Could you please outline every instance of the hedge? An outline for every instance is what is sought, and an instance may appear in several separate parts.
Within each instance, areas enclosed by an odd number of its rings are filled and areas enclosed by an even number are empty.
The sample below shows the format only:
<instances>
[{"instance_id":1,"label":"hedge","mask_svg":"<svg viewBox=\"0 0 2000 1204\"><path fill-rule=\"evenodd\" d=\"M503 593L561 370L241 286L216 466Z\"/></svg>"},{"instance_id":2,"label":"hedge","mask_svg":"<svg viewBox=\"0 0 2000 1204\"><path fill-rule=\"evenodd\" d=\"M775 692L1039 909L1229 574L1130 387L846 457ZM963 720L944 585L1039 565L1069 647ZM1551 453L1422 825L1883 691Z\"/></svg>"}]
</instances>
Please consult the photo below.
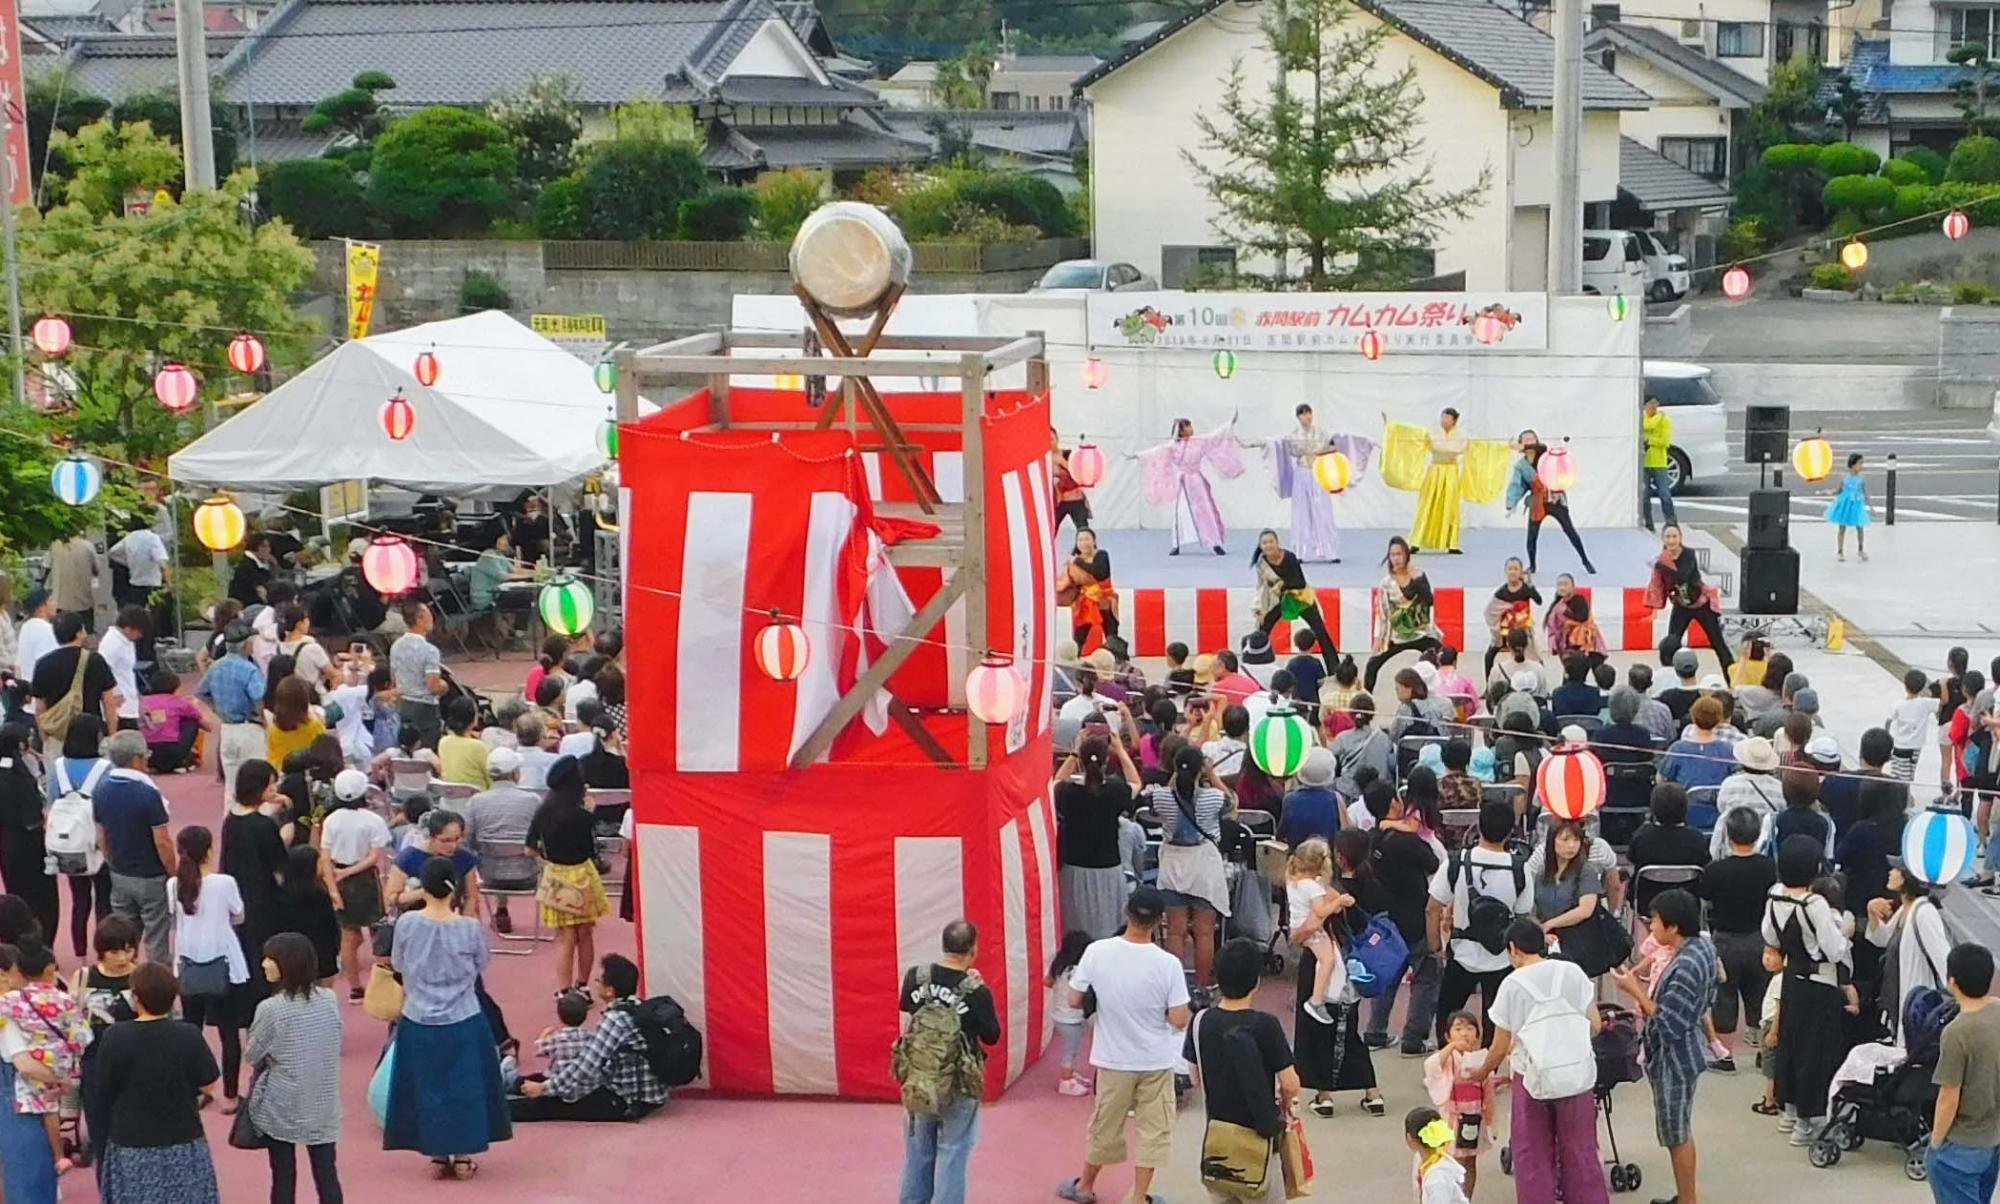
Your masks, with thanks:
<instances>
[{"instance_id":1,"label":"hedge","mask_svg":"<svg viewBox=\"0 0 2000 1204\"><path fill-rule=\"evenodd\" d=\"M747 187L713 186L681 203L678 214L678 233L681 238L700 241L737 241L749 235L758 209L755 197Z\"/></svg>"},{"instance_id":2,"label":"hedge","mask_svg":"<svg viewBox=\"0 0 2000 1204\"><path fill-rule=\"evenodd\" d=\"M1908 162L1921 168L1926 174L1930 184L1942 184L1945 180L1948 164L1944 156L1929 147L1921 145L1913 145L1896 156L1896 161Z\"/></svg>"},{"instance_id":3,"label":"hedge","mask_svg":"<svg viewBox=\"0 0 2000 1204\"><path fill-rule=\"evenodd\" d=\"M1874 152L1850 142L1834 142L1819 148L1817 162L1819 169L1830 179L1858 175L1867 175L1876 171L1881 165L1880 156Z\"/></svg>"},{"instance_id":4,"label":"hedge","mask_svg":"<svg viewBox=\"0 0 2000 1204\"><path fill-rule=\"evenodd\" d=\"M1954 146L1949 160L1946 177L1947 182L1970 183L2000 183L2000 140L1985 135L1968 135Z\"/></svg>"},{"instance_id":5,"label":"hedge","mask_svg":"<svg viewBox=\"0 0 2000 1204\"><path fill-rule=\"evenodd\" d=\"M1908 185L1897 188L1890 212L1891 219L1911 225L1882 232L1881 236L1896 236L1934 232L1940 210L1959 209L1966 214L1972 226L2000 226L2000 185L1984 184L1948 183L1940 185ZM1931 220L1920 223L1915 219L1933 214Z\"/></svg>"},{"instance_id":6,"label":"hedge","mask_svg":"<svg viewBox=\"0 0 2000 1204\"><path fill-rule=\"evenodd\" d=\"M1822 192L1822 201L1829 209L1863 212L1889 208L1896 201L1896 187L1890 180L1880 176L1860 175L1842 175L1828 180Z\"/></svg>"},{"instance_id":7,"label":"hedge","mask_svg":"<svg viewBox=\"0 0 2000 1204\"><path fill-rule=\"evenodd\" d=\"M1818 166L1820 147L1810 144L1778 144L1765 149L1761 161L1762 166L1774 170L1783 170Z\"/></svg>"},{"instance_id":8,"label":"hedge","mask_svg":"<svg viewBox=\"0 0 2000 1204\"><path fill-rule=\"evenodd\" d=\"M1880 175L1898 187L1913 185L1927 185L1932 182L1925 168L1919 164L1901 159L1892 159L1883 163L1878 171Z\"/></svg>"}]
</instances>

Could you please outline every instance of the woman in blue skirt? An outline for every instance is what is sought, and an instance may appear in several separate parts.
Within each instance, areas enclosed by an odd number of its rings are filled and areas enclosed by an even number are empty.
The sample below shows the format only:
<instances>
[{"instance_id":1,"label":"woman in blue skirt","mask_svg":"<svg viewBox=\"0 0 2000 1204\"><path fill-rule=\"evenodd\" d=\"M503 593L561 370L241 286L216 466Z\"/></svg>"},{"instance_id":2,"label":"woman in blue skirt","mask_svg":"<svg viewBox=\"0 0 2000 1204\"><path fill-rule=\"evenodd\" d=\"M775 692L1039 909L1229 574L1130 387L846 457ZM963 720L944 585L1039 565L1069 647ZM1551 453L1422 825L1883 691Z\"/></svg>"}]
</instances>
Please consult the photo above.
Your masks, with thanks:
<instances>
[{"instance_id":1,"label":"woman in blue skirt","mask_svg":"<svg viewBox=\"0 0 2000 1204\"><path fill-rule=\"evenodd\" d=\"M453 911L456 871L450 859L432 856L421 868L422 908L402 915L395 926L392 960L405 988L404 1006L396 1029L386 1111L384 1149L416 1150L430 1156L440 1178L470 1179L478 1169L470 1156L512 1136L493 1033L481 1011L476 983L491 954L479 920Z\"/></svg>"},{"instance_id":2,"label":"woman in blue skirt","mask_svg":"<svg viewBox=\"0 0 2000 1204\"><path fill-rule=\"evenodd\" d=\"M1854 531L1859 560L1869 560L1865 548L1865 530L1871 520L1870 509L1863 470L1863 454L1853 453L1847 457L1847 472L1837 495L1827 510L1826 519L1837 527L1837 559L1845 561L1845 537L1850 528Z\"/></svg>"}]
</instances>

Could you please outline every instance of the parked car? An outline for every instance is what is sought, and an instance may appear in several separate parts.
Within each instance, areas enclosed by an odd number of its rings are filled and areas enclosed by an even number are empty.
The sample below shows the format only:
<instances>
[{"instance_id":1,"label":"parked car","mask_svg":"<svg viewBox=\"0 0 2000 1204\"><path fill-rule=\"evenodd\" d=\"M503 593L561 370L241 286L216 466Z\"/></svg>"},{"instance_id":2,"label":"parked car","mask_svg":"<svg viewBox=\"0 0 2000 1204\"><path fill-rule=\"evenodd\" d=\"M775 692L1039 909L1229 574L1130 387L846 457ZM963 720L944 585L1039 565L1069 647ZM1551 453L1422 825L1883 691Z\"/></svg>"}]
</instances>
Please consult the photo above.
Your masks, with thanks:
<instances>
[{"instance_id":1,"label":"parked car","mask_svg":"<svg viewBox=\"0 0 2000 1204\"><path fill-rule=\"evenodd\" d=\"M1609 296L1616 294L1639 298L1647 297L1650 278L1641 244L1633 232L1620 230L1585 230L1581 283L1584 293Z\"/></svg>"},{"instance_id":2,"label":"parked car","mask_svg":"<svg viewBox=\"0 0 2000 1204\"><path fill-rule=\"evenodd\" d=\"M1646 295L1649 301L1674 301L1687 294L1691 285L1691 275L1687 259L1683 255L1669 251L1656 235L1648 230L1627 231L1637 239L1650 279Z\"/></svg>"},{"instance_id":3,"label":"parked car","mask_svg":"<svg viewBox=\"0 0 2000 1204\"><path fill-rule=\"evenodd\" d=\"M1053 265L1029 291L1034 294L1138 291L1156 290L1159 286L1156 280L1129 263L1088 260L1066 260Z\"/></svg>"},{"instance_id":4,"label":"parked car","mask_svg":"<svg viewBox=\"0 0 2000 1204\"><path fill-rule=\"evenodd\" d=\"M1727 471L1731 463L1726 406L1713 386L1711 369L1694 363L1646 359L1642 365L1645 397L1657 397L1673 425L1673 441L1669 448L1669 470L1673 492L1680 493L1697 475L1718 476Z\"/></svg>"}]
</instances>

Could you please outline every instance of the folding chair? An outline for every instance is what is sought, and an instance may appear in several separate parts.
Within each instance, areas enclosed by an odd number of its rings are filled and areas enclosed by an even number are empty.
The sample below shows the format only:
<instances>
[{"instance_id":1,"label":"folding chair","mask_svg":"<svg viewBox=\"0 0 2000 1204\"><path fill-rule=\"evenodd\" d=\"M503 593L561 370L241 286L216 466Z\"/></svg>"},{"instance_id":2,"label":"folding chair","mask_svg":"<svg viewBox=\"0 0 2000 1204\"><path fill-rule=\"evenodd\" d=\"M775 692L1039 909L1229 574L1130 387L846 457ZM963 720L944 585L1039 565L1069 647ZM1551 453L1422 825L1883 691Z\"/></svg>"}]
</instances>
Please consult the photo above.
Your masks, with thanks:
<instances>
[{"instance_id":1,"label":"folding chair","mask_svg":"<svg viewBox=\"0 0 2000 1204\"><path fill-rule=\"evenodd\" d=\"M1628 898L1630 909L1630 921L1636 940L1643 937L1639 921L1644 917L1636 904L1640 894L1645 893L1650 897L1658 891L1676 887L1691 888L1701 878L1703 867L1691 865L1650 865L1637 869Z\"/></svg>"},{"instance_id":2,"label":"folding chair","mask_svg":"<svg viewBox=\"0 0 2000 1204\"><path fill-rule=\"evenodd\" d=\"M1691 787L1688 791L1689 801L1687 824L1706 835L1711 835L1719 816L1717 804L1720 786Z\"/></svg>"},{"instance_id":3,"label":"folding chair","mask_svg":"<svg viewBox=\"0 0 2000 1204\"><path fill-rule=\"evenodd\" d=\"M1440 834L1447 848L1465 847L1476 841L1480 810L1471 808L1442 809L1441 816L1445 831Z\"/></svg>"},{"instance_id":4,"label":"folding chair","mask_svg":"<svg viewBox=\"0 0 2000 1204\"><path fill-rule=\"evenodd\" d=\"M429 787L436 803L441 806L470 799L478 791L470 784L434 780Z\"/></svg>"},{"instance_id":5,"label":"folding chair","mask_svg":"<svg viewBox=\"0 0 2000 1204\"><path fill-rule=\"evenodd\" d=\"M394 802L401 803L416 795L432 793L433 783L431 767L426 761L414 758L392 758L389 762L390 781L388 791Z\"/></svg>"},{"instance_id":6,"label":"folding chair","mask_svg":"<svg viewBox=\"0 0 2000 1204\"><path fill-rule=\"evenodd\" d=\"M490 611L481 612L474 608L459 584L457 574L448 574L429 582L443 634L457 644L464 655L473 656L466 637L470 636L497 660L501 651L475 628L474 621Z\"/></svg>"},{"instance_id":7,"label":"folding chair","mask_svg":"<svg viewBox=\"0 0 2000 1204\"><path fill-rule=\"evenodd\" d=\"M1649 815L1649 802L1631 802L1635 799L1648 800L1657 774L1657 767L1652 761L1607 763L1605 767L1607 782L1607 802L1601 812L1600 832L1605 840L1621 851L1629 844L1632 836Z\"/></svg>"},{"instance_id":8,"label":"folding chair","mask_svg":"<svg viewBox=\"0 0 2000 1204\"><path fill-rule=\"evenodd\" d=\"M588 789L587 794L587 804L592 812L595 830L601 835L617 833L631 802L631 789Z\"/></svg>"},{"instance_id":9,"label":"folding chair","mask_svg":"<svg viewBox=\"0 0 2000 1204\"><path fill-rule=\"evenodd\" d=\"M540 873L540 865L517 844L481 840L474 843L480 859L480 886L481 907L489 930L502 942L531 944L537 941L553 941L555 933L543 929L540 920L540 906L535 901ZM491 901L495 899L527 899L531 916L528 933L502 933L491 925L495 912ZM519 948L495 945L490 950L496 954L532 956L533 947Z\"/></svg>"},{"instance_id":10,"label":"folding chair","mask_svg":"<svg viewBox=\"0 0 2000 1204\"><path fill-rule=\"evenodd\" d=\"M1606 725L1603 718L1594 714L1586 715L1573 714L1555 716L1554 723L1558 733L1565 727L1573 725L1581 728L1587 737L1595 737Z\"/></svg>"},{"instance_id":11,"label":"folding chair","mask_svg":"<svg viewBox=\"0 0 2000 1204\"><path fill-rule=\"evenodd\" d=\"M1275 815L1268 811L1255 809L1239 809L1234 817L1237 821L1261 839L1275 838L1277 831L1277 823Z\"/></svg>"}]
</instances>

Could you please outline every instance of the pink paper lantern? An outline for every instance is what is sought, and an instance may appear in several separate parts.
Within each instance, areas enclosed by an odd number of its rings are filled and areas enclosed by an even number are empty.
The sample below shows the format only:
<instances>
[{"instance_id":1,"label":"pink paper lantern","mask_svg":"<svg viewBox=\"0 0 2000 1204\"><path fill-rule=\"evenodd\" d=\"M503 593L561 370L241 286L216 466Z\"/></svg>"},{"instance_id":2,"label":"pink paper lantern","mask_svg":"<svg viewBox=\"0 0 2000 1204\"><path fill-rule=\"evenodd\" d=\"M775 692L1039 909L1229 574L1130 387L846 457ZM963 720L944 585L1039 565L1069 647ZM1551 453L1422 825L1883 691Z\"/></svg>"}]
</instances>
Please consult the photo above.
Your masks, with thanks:
<instances>
[{"instance_id":1,"label":"pink paper lantern","mask_svg":"<svg viewBox=\"0 0 2000 1204\"><path fill-rule=\"evenodd\" d=\"M1968 215L1960 210L1952 210L1942 220L1942 231L1948 239L1956 241L1963 238L1969 232L1970 224Z\"/></svg>"},{"instance_id":2,"label":"pink paper lantern","mask_svg":"<svg viewBox=\"0 0 2000 1204\"><path fill-rule=\"evenodd\" d=\"M1566 492L1573 488L1577 480L1576 464L1566 445L1567 439L1563 443L1550 447L1540 456L1536 469L1539 480L1548 491L1558 493Z\"/></svg>"},{"instance_id":3,"label":"pink paper lantern","mask_svg":"<svg viewBox=\"0 0 2000 1204\"><path fill-rule=\"evenodd\" d=\"M1102 359L1090 358L1084 362L1082 372L1084 383L1088 389L1095 390L1102 389L1108 380L1108 367Z\"/></svg>"},{"instance_id":4,"label":"pink paper lantern","mask_svg":"<svg viewBox=\"0 0 2000 1204\"><path fill-rule=\"evenodd\" d=\"M1479 343L1490 345L1498 343L1507 333L1506 323L1498 315L1491 313L1481 313L1475 317L1472 323L1472 333Z\"/></svg>"},{"instance_id":5,"label":"pink paper lantern","mask_svg":"<svg viewBox=\"0 0 2000 1204\"><path fill-rule=\"evenodd\" d=\"M247 375L253 374L262 369L266 361L266 352L264 346L256 336L246 331L235 336L228 345L227 354L228 361L237 372Z\"/></svg>"},{"instance_id":6,"label":"pink paper lantern","mask_svg":"<svg viewBox=\"0 0 2000 1204\"><path fill-rule=\"evenodd\" d=\"M1581 820L1593 813L1602 805L1607 790L1607 777L1604 765L1597 755L1579 745L1564 745L1556 747L1543 761L1536 772L1536 792L1542 806L1554 817L1561 820Z\"/></svg>"},{"instance_id":7,"label":"pink paper lantern","mask_svg":"<svg viewBox=\"0 0 2000 1204\"><path fill-rule=\"evenodd\" d=\"M64 318L53 315L46 315L35 322L31 329L31 339L35 346L43 355L53 358L61 357L69 350L73 339L71 326Z\"/></svg>"},{"instance_id":8,"label":"pink paper lantern","mask_svg":"<svg viewBox=\"0 0 2000 1204\"><path fill-rule=\"evenodd\" d=\"M1739 265L1729 268L1723 275L1721 285L1724 295L1731 299L1741 299L1749 294L1752 285L1749 271Z\"/></svg>"},{"instance_id":9,"label":"pink paper lantern","mask_svg":"<svg viewBox=\"0 0 2000 1204\"><path fill-rule=\"evenodd\" d=\"M405 540L398 536L384 535L372 539L362 557L362 571L368 583L384 597L394 597L406 593L416 585L418 577L418 562L415 552Z\"/></svg>"},{"instance_id":10,"label":"pink paper lantern","mask_svg":"<svg viewBox=\"0 0 2000 1204\"><path fill-rule=\"evenodd\" d=\"M161 367L154 379L154 390L156 397L165 408L176 413L185 412L196 403L199 393L199 385L195 376L185 365L175 362L169 362Z\"/></svg>"},{"instance_id":11,"label":"pink paper lantern","mask_svg":"<svg viewBox=\"0 0 2000 1204\"><path fill-rule=\"evenodd\" d=\"M1105 459L1102 452L1095 444L1082 443L1068 456L1070 476L1080 488L1093 488L1102 480L1105 470Z\"/></svg>"},{"instance_id":12,"label":"pink paper lantern","mask_svg":"<svg viewBox=\"0 0 2000 1204\"><path fill-rule=\"evenodd\" d=\"M754 654L760 670L775 681L793 681L801 676L810 662L810 644L806 633L800 625L775 620L759 632L754 642Z\"/></svg>"},{"instance_id":13,"label":"pink paper lantern","mask_svg":"<svg viewBox=\"0 0 2000 1204\"><path fill-rule=\"evenodd\" d=\"M1001 724L1010 722L1022 712L1027 700L1028 685L1010 657L991 653L968 674L966 685L967 706L972 715L987 724Z\"/></svg>"}]
</instances>

